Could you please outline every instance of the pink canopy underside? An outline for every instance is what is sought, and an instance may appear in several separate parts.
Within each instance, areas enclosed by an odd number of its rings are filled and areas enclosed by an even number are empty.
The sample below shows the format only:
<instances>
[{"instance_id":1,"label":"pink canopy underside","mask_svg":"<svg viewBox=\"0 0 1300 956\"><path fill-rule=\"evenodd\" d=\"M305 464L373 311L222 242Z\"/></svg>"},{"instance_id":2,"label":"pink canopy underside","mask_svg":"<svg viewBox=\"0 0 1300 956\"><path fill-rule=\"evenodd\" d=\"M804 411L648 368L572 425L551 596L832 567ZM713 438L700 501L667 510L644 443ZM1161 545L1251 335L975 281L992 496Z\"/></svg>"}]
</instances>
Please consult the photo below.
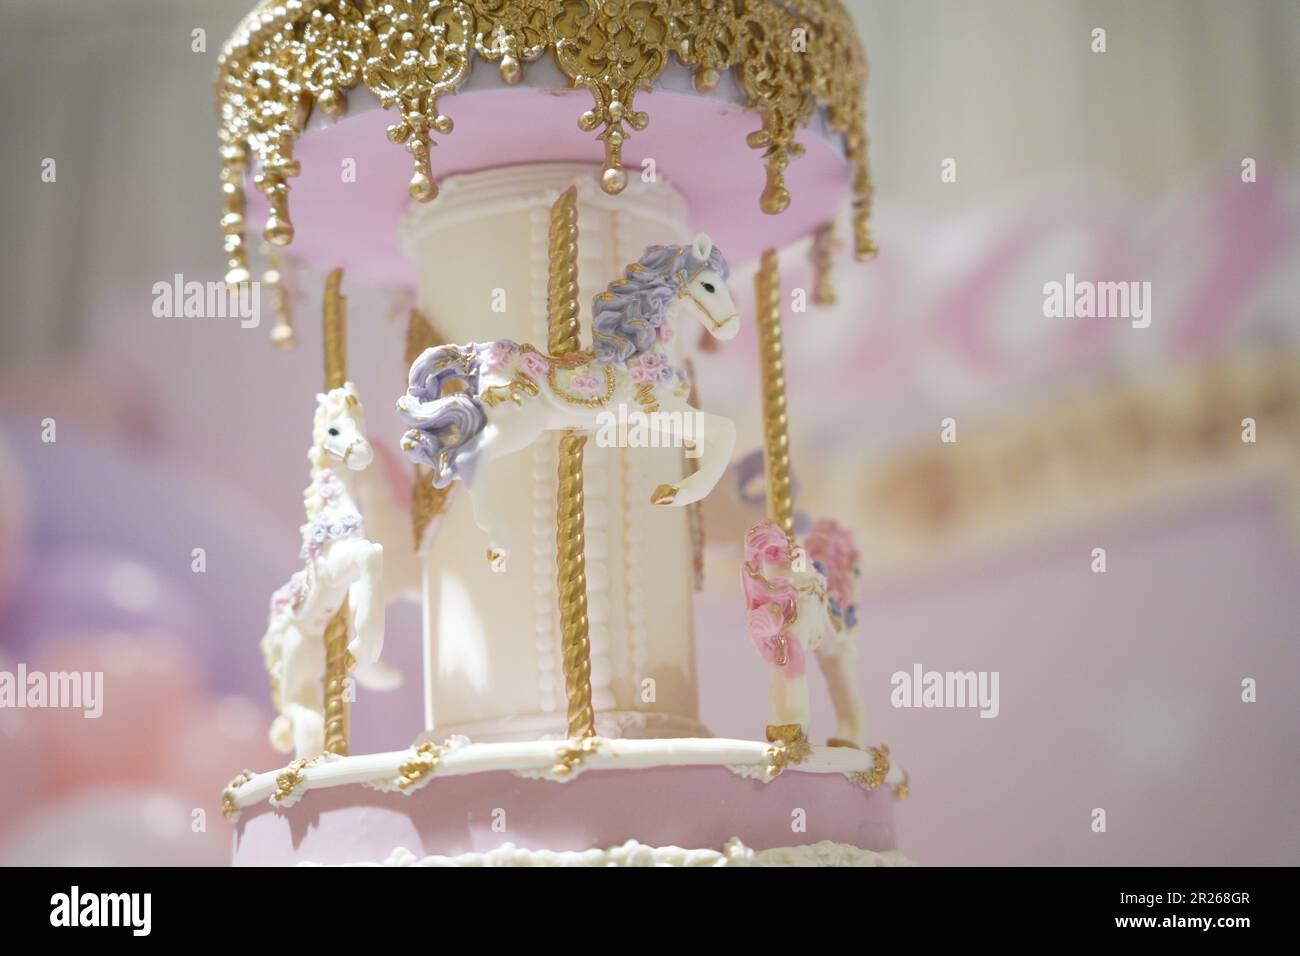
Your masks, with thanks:
<instances>
[{"instance_id":1,"label":"pink canopy underside","mask_svg":"<svg viewBox=\"0 0 1300 956\"><path fill-rule=\"evenodd\" d=\"M760 151L746 145L746 135L762 126L759 115L719 98L662 90L638 95L636 107L649 113L649 127L629 133L622 156L630 177L640 175L644 159L653 158L658 179L672 182L688 202L692 229L708 232L734 265L755 258L767 247L778 248L805 236L833 216L848 195L849 173L840 137L825 132L816 121L798 137L808 150L785 169L791 204L781 215L765 215L757 204L766 179ZM388 142L384 130L399 118L394 110L383 110L365 93L356 93L353 110L338 123L324 124L316 116L294 151L303 171L290 180L290 215L296 230L290 254L320 269L343 266L351 277L414 287L415 269L398 248L398 222L409 202L407 188L413 165L407 149ZM577 117L593 103L586 90L548 91L529 87L469 91L443 100L439 107L454 120L455 128L448 136L436 136L430 164L435 178L515 164L555 162L589 162L596 178L603 158L603 143L577 127ZM268 212L265 198L249 185L249 230L254 241ZM345 159L355 160L356 182L342 181Z\"/></svg>"}]
</instances>

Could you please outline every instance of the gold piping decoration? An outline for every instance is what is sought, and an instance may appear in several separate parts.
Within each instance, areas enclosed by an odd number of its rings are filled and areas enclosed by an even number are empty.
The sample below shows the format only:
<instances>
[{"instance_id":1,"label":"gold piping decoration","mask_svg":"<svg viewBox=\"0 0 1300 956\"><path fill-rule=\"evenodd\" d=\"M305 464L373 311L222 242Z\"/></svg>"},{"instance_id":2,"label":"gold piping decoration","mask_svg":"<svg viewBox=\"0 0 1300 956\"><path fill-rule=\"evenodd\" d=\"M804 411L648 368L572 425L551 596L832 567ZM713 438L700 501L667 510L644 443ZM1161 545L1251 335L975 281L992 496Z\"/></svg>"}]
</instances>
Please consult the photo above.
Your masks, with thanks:
<instances>
[{"instance_id":1,"label":"gold piping decoration","mask_svg":"<svg viewBox=\"0 0 1300 956\"><path fill-rule=\"evenodd\" d=\"M595 730L591 688L585 569L585 524L583 482L583 458L586 435L570 431L559 438L556 504L557 581L569 738L594 737ZM590 361L590 353L581 352L578 323L577 226L576 188L570 186L551 207L548 240L548 346L552 356L547 377L554 391L556 364L571 365L575 360ZM613 375L606 365L607 383Z\"/></svg>"},{"instance_id":2,"label":"gold piping decoration","mask_svg":"<svg viewBox=\"0 0 1300 956\"><path fill-rule=\"evenodd\" d=\"M425 466L413 465L414 477L410 506L413 546L418 552L422 544L429 524L448 507L454 483L441 490L433 486L429 470ZM405 365L408 369L425 350L441 343L442 337L418 310L411 309L408 319L405 349Z\"/></svg>"},{"instance_id":3,"label":"gold piping decoration","mask_svg":"<svg viewBox=\"0 0 1300 956\"><path fill-rule=\"evenodd\" d=\"M778 259L775 251L770 249L763 252L755 279L755 299L758 316L764 443L764 464L768 517L792 538L794 517L790 481L789 443L781 323L781 296Z\"/></svg>"},{"instance_id":4,"label":"gold piping decoration","mask_svg":"<svg viewBox=\"0 0 1300 956\"><path fill-rule=\"evenodd\" d=\"M411 153L414 169L408 192L419 201L431 201L438 193L428 164L433 134L450 135L453 121L437 109L440 98L456 92L469 76L476 58L496 63L506 83L518 83L527 65L549 52L571 88L587 90L593 103L576 120L604 146L601 187L612 196L627 186L620 150L628 136L649 126L649 114L634 109L637 92L652 89L672 57L693 71L695 90L706 94L717 88L721 73L729 69L762 126L746 137L766 167L766 183L758 202L764 213L780 214L790 203L783 170L805 151L796 134L820 111L829 130L842 136L852 176L855 256L868 259L875 251L869 229L872 195L865 129L864 88L868 68L851 19L839 0L498 0L262 0L238 27L221 52L216 79L227 282L248 282L243 179L252 159L258 164L254 183L272 205L262 233L272 245L289 245L294 233L288 206L288 181L300 172L293 148L315 106L333 118L344 114L347 93L362 83L398 118L387 130L388 139Z\"/></svg>"}]
</instances>

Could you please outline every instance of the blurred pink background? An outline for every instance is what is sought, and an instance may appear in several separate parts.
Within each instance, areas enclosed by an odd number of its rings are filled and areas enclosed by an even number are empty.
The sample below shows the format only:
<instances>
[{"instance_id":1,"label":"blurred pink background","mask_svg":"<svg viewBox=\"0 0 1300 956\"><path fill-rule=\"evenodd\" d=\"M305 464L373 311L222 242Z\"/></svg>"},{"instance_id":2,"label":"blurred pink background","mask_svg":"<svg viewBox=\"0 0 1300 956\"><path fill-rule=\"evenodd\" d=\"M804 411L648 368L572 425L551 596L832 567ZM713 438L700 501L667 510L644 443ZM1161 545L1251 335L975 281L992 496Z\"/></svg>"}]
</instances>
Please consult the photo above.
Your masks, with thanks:
<instances>
[{"instance_id":1,"label":"blurred pink background","mask_svg":"<svg viewBox=\"0 0 1300 956\"><path fill-rule=\"evenodd\" d=\"M868 97L881 257L864 267L841 255L833 272L839 303L785 316L798 509L855 526L863 554L859 667L874 740L886 742L911 777L912 799L897 806L900 848L925 864L1296 864L1300 606L1300 7L1291 2L851 2L872 66ZM298 349L275 351L263 327L152 316L154 282L221 276L215 116L210 86L217 51L249 1L88 3L13 1L0 10L0 98L7 124L0 231L0 670L103 670L107 708L98 721L51 710L0 710L0 863L226 863L230 832L218 809L220 787L239 770L280 765L264 740L271 714L258 644L270 592L295 568L312 400L320 378L320 275L297 275ZM698 610L702 719L716 734L753 737L763 729L767 675L744 637L732 543L759 514L728 481L708 504L708 585ZM352 284L350 368L364 396L394 395L403 374L398 292ZM1043 286L1066 275L1153 283L1153 324L1043 318ZM923 668L1000 672L1000 715L890 707L890 674ZM753 328L729 348L698 358L703 404L739 421L744 451L759 446ZM403 747L420 724L419 687L410 683L382 708L354 710L354 751ZM388 653L410 673L418 662L418 608L390 607ZM395 449L399 425L371 398L371 439ZM806 246L783 251L786 286L808 283ZM1089 53L1090 30L1107 29L1108 52ZM740 267L732 287L747 302L751 269ZM1244 417L1259 421L1256 443L1239 441ZM940 443L940 422L955 419L958 443ZM44 158L57 158L58 182L41 182ZM1091 811L1107 810L1107 833L1091 832ZM1258 681L1258 702L1241 701L1245 678ZM1107 573L1091 571L1096 547L1106 548ZM957 182L939 179L946 158L956 159ZM193 30L206 30L206 51L191 50ZM46 419L56 422L57 442L41 441Z\"/></svg>"}]
</instances>

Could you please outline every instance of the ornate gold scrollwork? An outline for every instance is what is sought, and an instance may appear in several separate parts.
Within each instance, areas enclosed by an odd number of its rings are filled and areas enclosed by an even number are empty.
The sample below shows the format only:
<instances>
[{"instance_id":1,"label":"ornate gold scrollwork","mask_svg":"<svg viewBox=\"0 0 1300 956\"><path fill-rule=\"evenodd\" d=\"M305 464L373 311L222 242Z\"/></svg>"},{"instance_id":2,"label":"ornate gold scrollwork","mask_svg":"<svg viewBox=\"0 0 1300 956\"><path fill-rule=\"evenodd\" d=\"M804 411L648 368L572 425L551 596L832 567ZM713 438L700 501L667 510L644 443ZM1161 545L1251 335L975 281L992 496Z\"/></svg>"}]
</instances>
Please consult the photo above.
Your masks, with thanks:
<instances>
[{"instance_id":1,"label":"ornate gold scrollwork","mask_svg":"<svg viewBox=\"0 0 1300 956\"><path fill-rule=\"evenodd\" d=\"M696 89L708 93L729 69L762 123L747 139L761 154L768 174L759 207L774 215L790 204L783 170L805 150L795 135L820 109L830 130L842 134L852 170L855 252L860 259L875 253L868 226L872 196L864 122L863 89L867 68L852 22L838 0L280 0L265 0L242 23L222 53L216 85L221 119L223 227L229 282L248 281L242 178L252 157L259 163L255 183L272 205L263 234L274 245L287 245L294 236L288 208L288 180L299 172L292 148L314 105L333 117L344 113L346 93L361 82L401 118L388 129L389 140L409 150L415 163L409 193L425 202L438 194L428 163L433 133L449 135L453 121L437 110L440 97L455 92L469 75L475 56L497 64L506 82L519 82L527 65L549 51L572 87L587 89L594 102L577 121L605 145L601 187L615 195L627 184L620 153L627 136L648 126L649 116L633 107L638 91L651 90L672 56L693 70Z\"/></svg>"}]
</instances>

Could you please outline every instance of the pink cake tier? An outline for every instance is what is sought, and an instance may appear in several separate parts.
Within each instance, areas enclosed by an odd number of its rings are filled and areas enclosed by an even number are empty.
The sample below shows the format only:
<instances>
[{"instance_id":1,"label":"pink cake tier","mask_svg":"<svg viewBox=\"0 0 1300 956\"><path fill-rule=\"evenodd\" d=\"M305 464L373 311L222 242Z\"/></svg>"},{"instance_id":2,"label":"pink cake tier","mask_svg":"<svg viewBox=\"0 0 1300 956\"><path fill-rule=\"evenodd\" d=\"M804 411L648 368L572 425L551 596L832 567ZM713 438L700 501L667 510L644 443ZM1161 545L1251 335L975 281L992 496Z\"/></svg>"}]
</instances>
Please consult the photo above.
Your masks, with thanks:
<instances>
[{"instance_id":1,"label":"pink cake tier","mask_svg":"<svg viewBox=\"0 0 1300 956\"><path fill-rule=\"evenodd\" d=\"M888 762L887 750L861 751L815 747L796 764L786 762L781 750L758 742L717 740L637 741L598 739L589 752L577 754L572 741L539 741L508 745L453 743L424 774L414 751L333 759L239 779L225 795L227 812L238 819L234 840L234 865L352 864L429 865L896 865L910 862L895 850L894 800L905 792L905 776ZM522 769L461 771L504 761L519 764ZM708 756L741 758L736 765L703 762ZM539 768L535 754L552 763Z\"/></svg>"}]
</instances>

